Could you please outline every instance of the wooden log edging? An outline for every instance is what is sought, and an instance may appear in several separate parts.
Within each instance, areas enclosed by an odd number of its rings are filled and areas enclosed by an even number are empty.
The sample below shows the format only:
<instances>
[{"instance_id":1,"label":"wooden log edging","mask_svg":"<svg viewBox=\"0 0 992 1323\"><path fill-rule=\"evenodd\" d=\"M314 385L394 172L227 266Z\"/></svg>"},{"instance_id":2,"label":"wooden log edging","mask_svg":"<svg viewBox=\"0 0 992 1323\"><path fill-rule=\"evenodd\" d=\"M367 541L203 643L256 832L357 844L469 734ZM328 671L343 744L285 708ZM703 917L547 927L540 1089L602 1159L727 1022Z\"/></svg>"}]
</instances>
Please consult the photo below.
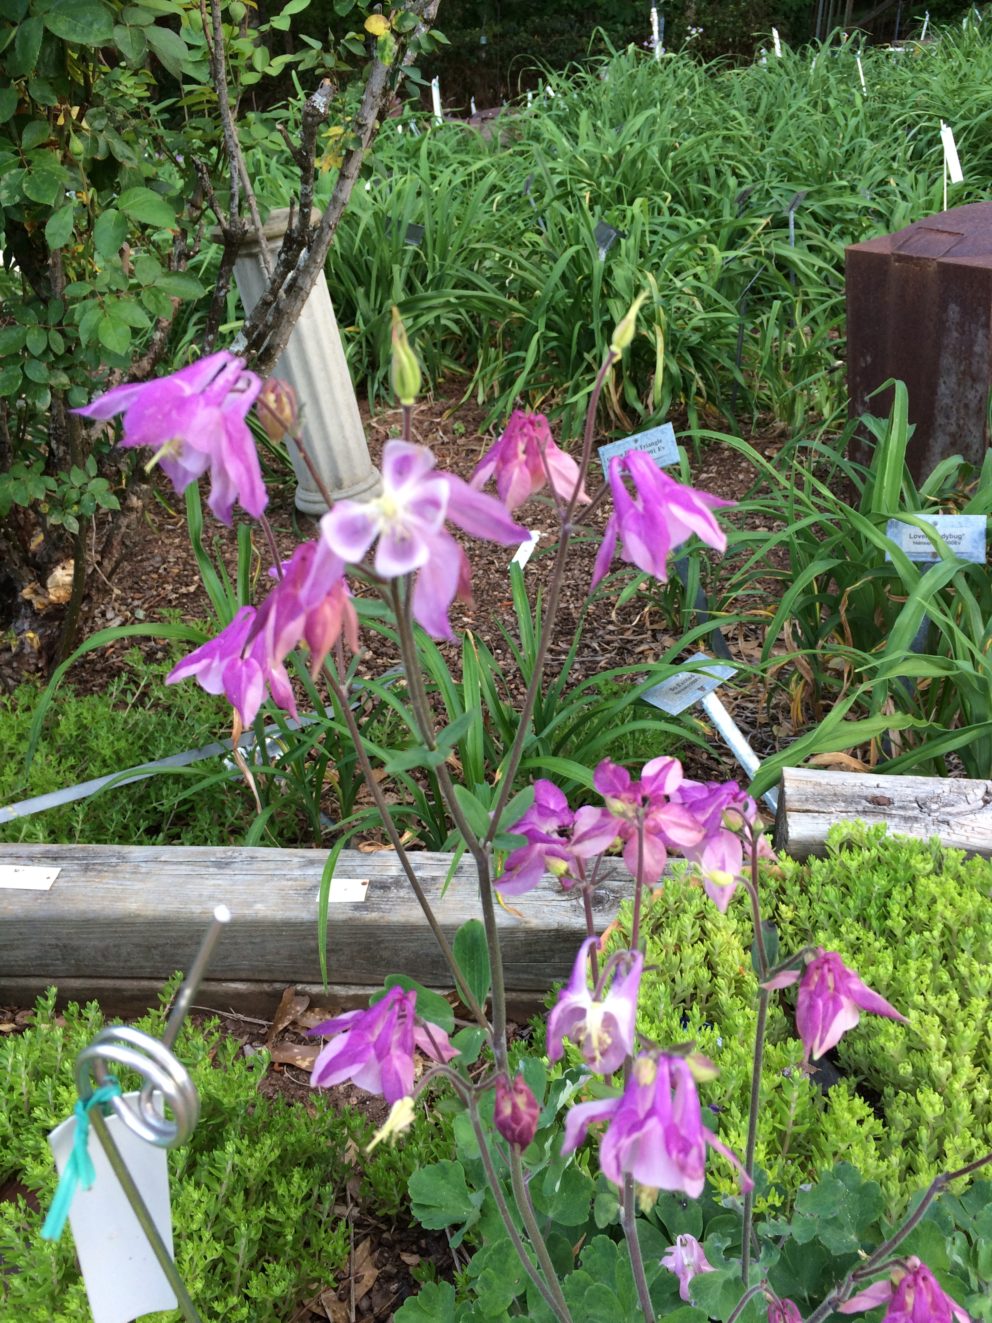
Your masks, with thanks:
<instances>
[{"instance_id":1,"label":"wooden log edging","mask_svg":"<svg viewBox=\"0 0 992 1323\"><path fill-rule=\"evenodd\" d=\"M775 847L798 859L824 854L827 831L839 821L854 820L886 825L890 831L920 839L939 838L943 845L987 858L992 857L992 781L834 772L809 768L783 768L775 832Z\"/></svg>"},{"instance_id":2,"label":"wooden log edging","mask_svg":"<svg viewBox=\"0 0 992 1323\"><path fill-rule=\"evenodd\" d=\"M226 903L234 916L211 961L208 1005L243 1007L275 1004L280 989L291 984L317 987L321 982L317 937L317 899L328 851L296 849L0 844L0 864L59 868L59 875L49 891L0 889L0 1001L23 1005L53 983L80 1001L96 996L105 1006L153 1004L164 979L191 962L217 903ZM328 924L328 980L339 1003L380 984L387 973L405 973L426 985L447 990L452 982L422 913L391 852L342 851L335 873L335 888L368 879L364 900L331 903ZM554 982L567 978L586 927L580 898L547 877L532 893L511 899L498 914L507 984L519 1005L537 1005ZM449 940L464 921L478 915L477 882L470 862L462 861L442 896L451 855L425 852L412 855L419 879ZM623 865L608 872L594 895L594 914L600 931L614 918L621 900L633 890Z\"/></svg>"}]
</instances>

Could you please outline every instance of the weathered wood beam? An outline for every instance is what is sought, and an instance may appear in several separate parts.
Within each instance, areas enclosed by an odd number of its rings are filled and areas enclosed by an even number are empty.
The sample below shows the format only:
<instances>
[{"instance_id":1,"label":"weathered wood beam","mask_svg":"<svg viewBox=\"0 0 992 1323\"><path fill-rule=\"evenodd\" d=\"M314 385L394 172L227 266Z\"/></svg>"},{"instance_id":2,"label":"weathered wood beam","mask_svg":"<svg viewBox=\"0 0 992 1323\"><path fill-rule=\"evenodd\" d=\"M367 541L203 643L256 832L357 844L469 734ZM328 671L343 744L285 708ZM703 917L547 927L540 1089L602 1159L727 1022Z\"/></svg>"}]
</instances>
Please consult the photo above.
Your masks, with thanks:
<instances>
[{"instance_id":1,"label":"weathered wood beam","mask_svg":"<svg viewBox=\"0 0 992 1323\"><path fill-rule=\"evenodd\" d=\"M321 981L317 936L318 894L327 851L236 848L0 844L0 865L33 865L60 869L50 891L0 889L0 1000L20 1002L49 985L72 986L76 996L96 996L107 983L154 986L191 962L217 903L226 903L234 916L211 961L209 978L220 985L318 985ZM451 981L430 932L392 853L343 851L335 871L334 890L367 878L365 899L330 903L328 931L328 980L338 988L380 986L386 973L405 973L430 986L448 988ZM512 900L498 913L508 988L519 994L539 995L568 975L586 928L581 900L547 877L538 890ZM424 852L413 855L418 875L449 940L465 920L478 916L477 883L470 865L463 861L445 891L451 855ZM599 930L611 920L632 884L621 864L596 891L593 908Z\"/></svg>"},{"instance_id":2,"label":"weathered wood beam","mask_svg":"<svg viewBox=\"0 0 992 1323\"><path fill-rule=\"evenodd\" d=\"M775 832L775 846L796 858L824 854L827 831L839 821L852 820L886 824L890 831L921 839L938 837L945 846L961 849L970 854L992 857L992 781L908 776L888 776L826 771L808 768L788 768L783 770Z\"/></svg>"}]
</instances>

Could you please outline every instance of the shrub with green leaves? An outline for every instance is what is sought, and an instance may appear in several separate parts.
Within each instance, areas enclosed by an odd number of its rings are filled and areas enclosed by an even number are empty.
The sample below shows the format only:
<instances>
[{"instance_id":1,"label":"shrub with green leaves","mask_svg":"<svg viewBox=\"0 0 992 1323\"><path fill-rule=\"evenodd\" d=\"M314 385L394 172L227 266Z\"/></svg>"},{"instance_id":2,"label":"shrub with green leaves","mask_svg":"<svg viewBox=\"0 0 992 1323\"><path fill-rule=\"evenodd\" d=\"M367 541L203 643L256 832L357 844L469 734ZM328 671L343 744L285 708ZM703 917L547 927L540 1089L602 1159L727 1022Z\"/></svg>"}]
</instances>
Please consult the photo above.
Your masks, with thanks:
<instances>
[{"instance_id":1,"label":"shrub with green leaves","mask_svg":"<svg viewBox=\"0 0 992 1323\"><path fill-rule=\"evenodd\" d=\"M957 1168L992 1147L992 1055L988 1033L992 1004L992 864L940 846L884 833L884 829L847 824L833 829L826 857L800 863L784 858L762 878L763 907L779 932L783 952L814 944L836 950L859 975L910 1019L907 1027L869 1015L839 1043L835 1058L841 1077L825 1089L802 1069L803 1048L776 998L770 1007L757 1161L768 1177L767 1204L791 1206L799 1186L844 1159L882 1186L891 1208L898 1208L942 1170ZM657 1042L695 1041L721 1071L708 1093L720 1110L720 1134L738 1152L745 1143L757 993L750 955L750 915L741 901L722 916L694 881L684 877L670 880L645 915L647 967L642 985L640 1029Z\"/></svg>"},{"instance_id":2,"label":"shrub with green leaves","mask_svg":"<svg viewBox=\"0 0 992 1323\"><path fill-rule=\"evenodd\" d=\"M264 1323L288 1319L317 1286L329 1285L347 1260L351 1243L348 1223L334 1214L347 1182L359 1176L359 1201L373 1203L376 1216L394 1216L405 1198L405 1182L417 1167L440 1156L451 1137L445 1125L418 1120L403 1147L378 1146L371 1155L354 1154L370 1140L373 1127L357 1113L337 1112L319 1092L305 1106L267 1097L261 1089L269 1059L265 1053L243 1058L236 1039L224 1037L215 1021L201 1027L186 1024L175 1051L189 1070L201 1098L201 1118L189 1143L168 1155L177 1266L204 1319ZM67 1007L62 1021L54 1015L55 989L39 999L33 1024L25 1033L0 1039L0 1183L12 1176L36 1193L43 1211L35 1213L21 1196L0 1206L0 1314L23 1323L77 1323L89 1313L68 1229L57 1243L40 1241L39 1231L57 1182L46 1134L70 1114L76 1099L72 1061L105 1023L96 1004ZM159 1009L138 1022L138 1027L160 1037L165 1014ZM140 1079L119 1073L124 1089L140 1087ZM178 1311L150 1316L162 1323L179 1319Z\"/></svg>"}]
</instances>

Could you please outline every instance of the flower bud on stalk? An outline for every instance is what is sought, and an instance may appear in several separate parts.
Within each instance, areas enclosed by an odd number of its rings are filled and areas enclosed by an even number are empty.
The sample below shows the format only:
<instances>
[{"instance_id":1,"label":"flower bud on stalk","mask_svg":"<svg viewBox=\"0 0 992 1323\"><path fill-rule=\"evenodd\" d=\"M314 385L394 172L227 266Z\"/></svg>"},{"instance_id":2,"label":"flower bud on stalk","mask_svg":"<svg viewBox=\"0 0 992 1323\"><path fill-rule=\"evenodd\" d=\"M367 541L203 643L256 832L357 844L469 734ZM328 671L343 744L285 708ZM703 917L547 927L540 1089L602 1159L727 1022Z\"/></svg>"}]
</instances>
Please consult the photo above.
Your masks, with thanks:
<instances>
[{"instance_id":1,"label":"flower bud on stalk","mask_svg":"<svg viewBox=\"0 0 992 1323\"><path fill-rule=\"evenodd\" d=\"M519 1072L511 1084L504 1076L497 1077L495 1088L494 1124L499 1134L510 1143L521 1150L527 1147L532 1141L536 1132L540 1108L535 1096L524 1080Z\"/></svg>"},{"instance_id":2,"label":"flower bud on stalk","mask_svg":"<svg viewBox=\"0 0 992 1323\"><path fill-rule=\"evenodd\" d=\"M268 378L263 385L256 404L256 410L263 429L271 441L278 444L298 430L300 421L297 398L294 388L287 382L277 378Z\"/></svg>"},{"instance_id":3,"label":"flower bud on stalk","mask_svg":"<svg viewBox=\"0 0 992 1323\"><path fill-rule=\"evenodd\" d=\"M421 371L416 357L410 346L398 309L394 306L392 310L392 347L391 380L394 393L402 406L411 407L421 389Z\"/></svg>"},{"instance_id":4,"label":"flower bud on stalk","mask_svg":"<svg viewBox=\"0 0 992 1323\"><path fill-rule=\"evenodd\" d=\"M637 315L641 306L648 296L643 292L636 298L626 314L616 326L610 345L610 353L618 359L625 349L632 343L636 328Z\"/></svg>"}]
</instances>

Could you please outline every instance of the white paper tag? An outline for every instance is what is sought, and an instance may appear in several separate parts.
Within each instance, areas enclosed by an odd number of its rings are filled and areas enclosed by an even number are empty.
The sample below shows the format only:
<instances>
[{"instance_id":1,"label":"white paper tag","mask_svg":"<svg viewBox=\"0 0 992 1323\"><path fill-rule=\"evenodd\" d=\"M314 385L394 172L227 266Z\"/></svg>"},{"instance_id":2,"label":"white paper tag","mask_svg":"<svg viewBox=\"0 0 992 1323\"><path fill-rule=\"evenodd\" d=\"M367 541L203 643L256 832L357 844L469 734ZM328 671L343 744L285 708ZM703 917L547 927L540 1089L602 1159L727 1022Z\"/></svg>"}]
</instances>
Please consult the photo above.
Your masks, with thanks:
<instances>
[{"instance_id":1,"label":"white paper tag","mask_svg":"<svg viewBox=\"0 0 992 1323\"><path fill-rule=\"evenodd\" d=\"M687 709L718 688L721 682L734 674L734 666L716 663L704 653L693 655L689 662L709 662L707 669L679 673L664 680L641 695L642 699L670 715L676 715Z\"/></svg>"},{"instance_id":2,"label":"white paper tag","mask_svg":"<svg viewBox=\"0 0 992 1323\"><path fill-rule=\"evenodd\" d=\"M50 890L61 869L26 865L0 865L0 889L23 889L43 891Z\"/></svg>"},{"instance_id":3,"label":"white paper tag","mask_svg":"<svg viewBox=\"0 0 992 1323\"><path fill-rule=\"evenodd\" d=\"M78 1186L69 1211L69 1219L94 1323L128 1323L145 1314L176 1308L178 1302L110 1166L99 1140L90 1132L88 1149L97 1176L89 1191ZM107 1126L171 1256L173 1248L166 1149L152 1145L128 1130L114 1114L105 1119ZM60 1176L71 1152L77 1121L74 1115L59 1125L48 1137ZM123 1095L133 1107L138 1093Z\"/></svg>"},{"instance_id":4,"label":"white paper tag","mask_svg":"<svg viewBox=\"0 0 992 1323\"><path fill-rule=\"evenodd\" d=\"M981 515L927 515L915 516L933 527L954 554L961 559L971 563L984 564L986 560L986 517ZM886 534L912 561L936 563L942 558L923 529L897 518L893 518L887 521ZM886 560L891 561L891 554L886 551Z\"/></svg>"},{"instance_id":5,"label":"white paper tag","mask_svg":"<svg viewBox=\"0 0 992 1323\"><path fill-rule=\"evenodd\" d=\"M369 883L368 879L333 877L331 881L329 892L329 903L362 903L366 898ZM317 899L319 904L319 892Z\"/></svg>"},{"instance_id":6,"label":"white paper tag","mask_svg":"<svg viewBox=\"0 0 992 1323\"><path fill-rule=\"evenodd\" d=\"M866 95L867 89L862 62L860 54L855 55L856 64L859 77L862 93Z\"/></svg>"},{"instance_id":7,"label":"white paper tag","mask_svg":"<svg viewBox=\"0 0 992 1323\"><path fill-rule=\"evenodd\" d=\"M772 27L771 32L773 43L774 53L778 58L782 58L782 48L779 34L776 28Z\"/></svg>"},{"instance_id":8,"label":"white paper tag","mask_svg":"<svg viewBox=\"0 0 992 1323\"><path fill-rule=\"evenodd\" d=\"M955 183L961 183L964 179L953 132L951 126L941 121L940 133L943 145L945 164L950 182Z\"/></svg>"},{"instance_id":9,"label":"white paper tag","mask_svg":"<svg viewBox=\"0 0 992 1323\"><path fill-rule=\"evenodd\" d=\"M530 530L528 539L521 543L511 560L510 564L517 564L522 568L526 566L532 555L541 536L541 530Z\"/></svg>"},{"instance_id":10,"label":"white paper tag","mask_svg":"<svg viewBox=\"0 0 992 1323\"><path fill-rule=\"evenodd\" d=\"M611 442L598 448L604 477L608 476L609 460L618 455L622 455L632 450L639 450L647 453L660 469L678 463L679 455L673 425L666 423L630 437Z\"/></svg>"}]
</instances>

